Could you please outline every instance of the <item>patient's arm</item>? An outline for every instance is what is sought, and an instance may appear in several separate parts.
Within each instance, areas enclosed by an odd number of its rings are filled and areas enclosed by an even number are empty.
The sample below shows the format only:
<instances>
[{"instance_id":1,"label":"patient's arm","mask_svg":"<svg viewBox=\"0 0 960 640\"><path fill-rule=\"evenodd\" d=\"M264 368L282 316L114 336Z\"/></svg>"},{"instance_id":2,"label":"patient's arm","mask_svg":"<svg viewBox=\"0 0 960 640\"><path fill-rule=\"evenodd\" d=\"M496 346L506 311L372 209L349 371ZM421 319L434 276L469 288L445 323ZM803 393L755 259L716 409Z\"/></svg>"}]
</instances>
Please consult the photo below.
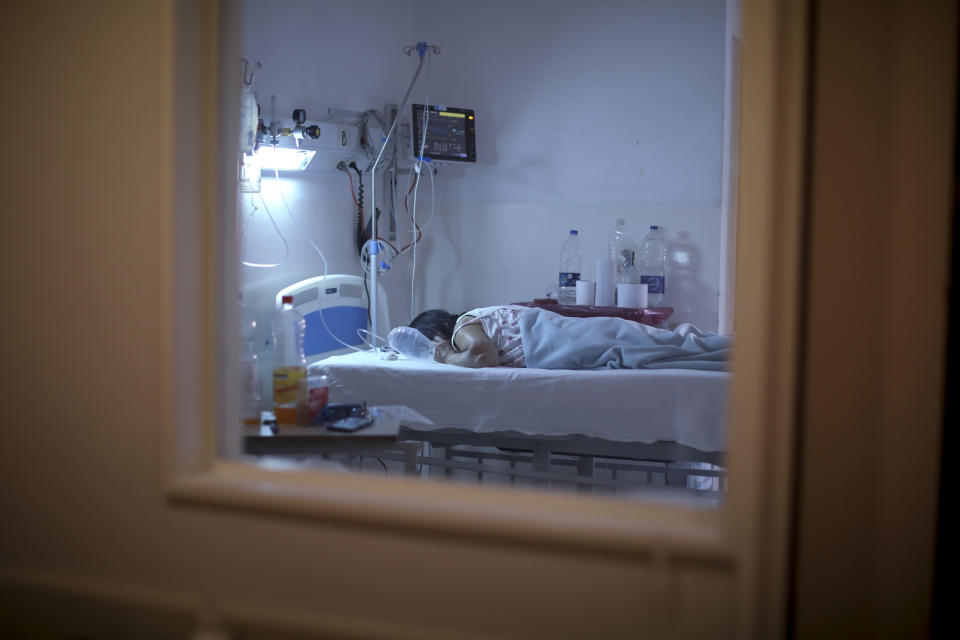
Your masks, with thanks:
<instances>
[{"instance_id":1,"label":"patient's arm","mask_svg":"<svg viewBox=\"0 0 960 640\"><path fill-rule=\"evenodd\" d=\"M435 358L438 362L473 368L490 367L495 367L499 365L499 357L496 347L479 325L467 325L456 334L456 343L461 352L455 352L449 342L442 341L438 343L435 353Z\"/></svg>"}]
</instances>

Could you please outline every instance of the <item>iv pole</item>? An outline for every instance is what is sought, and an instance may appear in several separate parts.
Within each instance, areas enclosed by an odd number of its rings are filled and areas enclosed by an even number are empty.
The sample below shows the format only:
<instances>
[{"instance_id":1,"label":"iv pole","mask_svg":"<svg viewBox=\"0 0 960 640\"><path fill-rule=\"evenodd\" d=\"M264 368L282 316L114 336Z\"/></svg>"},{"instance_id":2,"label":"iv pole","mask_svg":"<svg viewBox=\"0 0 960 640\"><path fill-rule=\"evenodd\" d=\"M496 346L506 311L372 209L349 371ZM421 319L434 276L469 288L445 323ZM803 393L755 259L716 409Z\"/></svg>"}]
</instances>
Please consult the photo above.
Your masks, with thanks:
<instances>
[{"instance_id":1,"label":"iv pole","mask_svg":"<svg viewBox=\"0 0 960 640\"><path fill-rule=\"evenodd\" d=\"M378 272L381 265L379 261L379 242L377 238L376 191L376 169L396 127L397 123L411 93L424 64L426 53L440 54L440 48L423 42L419 42L414 46L404 47L404 53L409 56L415 49L418 53L420 58L418 66L405 95L397 111L397 115L386 136L380 151L371 168L371 236L369 248L369 264L371 271L371 289L370 294L371 312L371 327L373 336L379 336L378 327ZM376 351L376 345L373 341L372 348Z\"/></svg>"}]
</instances>

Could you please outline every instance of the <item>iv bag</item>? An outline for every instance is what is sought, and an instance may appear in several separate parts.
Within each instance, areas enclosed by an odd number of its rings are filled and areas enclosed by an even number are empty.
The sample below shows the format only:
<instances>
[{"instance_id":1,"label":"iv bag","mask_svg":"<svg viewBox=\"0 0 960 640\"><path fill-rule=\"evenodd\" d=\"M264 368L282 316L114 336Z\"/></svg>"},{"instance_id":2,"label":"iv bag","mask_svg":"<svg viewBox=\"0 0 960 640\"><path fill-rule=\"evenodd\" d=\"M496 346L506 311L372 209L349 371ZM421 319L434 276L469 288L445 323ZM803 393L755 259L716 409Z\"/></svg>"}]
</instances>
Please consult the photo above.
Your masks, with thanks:
<instances>
[{"instance_id":1,"label":"iv bag","mask_svg":"<svg viewBox=\"0 0 960 640\"><path fill-rule=\"evenodd\" d=\"M258 107L254 93L249 87L244 87L241 96L240 132L239 149L241 153L253 153L255 144L259 118Z\"/></svg>"},{"instance_id":2,"label":"iv bag","mask_svg":"<svg viewBox=\"0 0 960 640\"><path fill-rule=\"evenodd\" d=\"M410 359L429 360L434 360L434 354L436 345L417 329L405 326L400 326L391 330L387 337L387 341L391 348Z\"/></svg>"}]
</instances>

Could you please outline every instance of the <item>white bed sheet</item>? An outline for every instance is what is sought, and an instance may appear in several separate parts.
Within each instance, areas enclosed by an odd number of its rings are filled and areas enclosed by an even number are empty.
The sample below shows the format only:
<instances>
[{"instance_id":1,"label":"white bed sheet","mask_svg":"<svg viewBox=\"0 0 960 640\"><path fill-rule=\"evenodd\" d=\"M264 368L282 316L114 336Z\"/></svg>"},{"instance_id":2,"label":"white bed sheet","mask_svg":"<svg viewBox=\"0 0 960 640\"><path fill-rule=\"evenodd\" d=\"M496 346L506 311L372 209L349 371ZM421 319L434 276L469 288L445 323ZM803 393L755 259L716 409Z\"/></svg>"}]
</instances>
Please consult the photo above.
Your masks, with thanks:
<instances>
[{"instance_id":1,"label":"white bed sheet","mask_svg":"<svg viewBox=\"0 0 960 640\"><path fill-rule=\"evenodd\" d=\"M685 370L551 370L498 367L477 369L413 360L381 360L371 351L329 357L309 366L310 372L321 371L329 377L330 402L365 402L369 405L406 405L434 421L433 427L416 426L420 429L460 428L483 434L511 430L533 436L583 435L621 442L675 442L710 453L725 450L724 423L729 373Z\"/></svg>"}]
</instances>

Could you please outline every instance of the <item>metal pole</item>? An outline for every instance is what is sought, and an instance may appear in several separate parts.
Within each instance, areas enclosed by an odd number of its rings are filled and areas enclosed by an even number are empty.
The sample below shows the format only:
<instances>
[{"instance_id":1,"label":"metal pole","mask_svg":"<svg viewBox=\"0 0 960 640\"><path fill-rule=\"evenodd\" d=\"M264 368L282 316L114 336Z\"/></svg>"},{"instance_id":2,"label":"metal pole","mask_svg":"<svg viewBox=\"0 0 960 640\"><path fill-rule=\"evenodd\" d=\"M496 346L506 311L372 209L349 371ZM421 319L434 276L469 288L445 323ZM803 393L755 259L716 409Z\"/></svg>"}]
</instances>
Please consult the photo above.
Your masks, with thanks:
<instances>
[{"instance_id":1,"label":"metal pole","mask_svg":"<svg viewBox=\"0 0 960 640\"><path fill-rule=\"evenodd\" d=\"M389 142L399 119L399 115L406 104L422 68L427 51L439 52L439 48L430 46L422 42L415 47L420 57L418 66L405 95L397 111L397 116L391 126L378 155L371 169L371 243L369 253L369 264L371 271L371 290L370 295L371 313L372 347L376 348L375 340L378 335L378 287L379 245L377 239L376 195L376 169Z\"/></svg>"}]
</instances>

